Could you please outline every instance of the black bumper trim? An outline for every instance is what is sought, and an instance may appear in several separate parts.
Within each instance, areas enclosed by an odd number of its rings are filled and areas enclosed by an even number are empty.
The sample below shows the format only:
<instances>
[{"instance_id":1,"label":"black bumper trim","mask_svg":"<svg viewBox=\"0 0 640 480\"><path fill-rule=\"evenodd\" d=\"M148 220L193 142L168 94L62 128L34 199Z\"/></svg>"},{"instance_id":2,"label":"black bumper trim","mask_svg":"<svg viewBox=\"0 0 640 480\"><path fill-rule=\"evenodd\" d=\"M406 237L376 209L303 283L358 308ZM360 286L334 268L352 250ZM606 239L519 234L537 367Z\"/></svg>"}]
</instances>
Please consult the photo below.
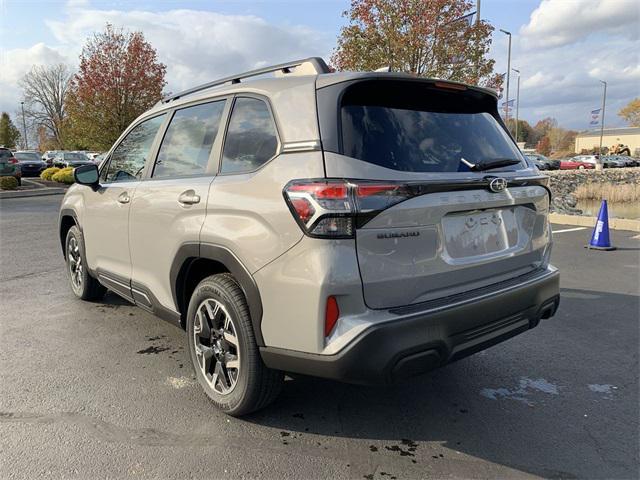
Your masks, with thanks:
<instances>
[{"instance_id":1,"label":"black bumper trim","mask_svg":"<svg viewBox=\"0 0 640 480\"><path fill-rule=\"evenodd\" d=\"M262 359L269 368L360 384L387 384L420 374L485 349L536 326L542 318L550 318L555 312L559 303L559 275L557 270L546 270L535 278L529 278L522 284L500 289L491 294L485 292L480 298L470 299L447 308L438 308L421 312L413 312L405 317L373 326L363 332L344 349L335 355L320 355L269 347L260 347Z\"/></svg>"}]
</instances>

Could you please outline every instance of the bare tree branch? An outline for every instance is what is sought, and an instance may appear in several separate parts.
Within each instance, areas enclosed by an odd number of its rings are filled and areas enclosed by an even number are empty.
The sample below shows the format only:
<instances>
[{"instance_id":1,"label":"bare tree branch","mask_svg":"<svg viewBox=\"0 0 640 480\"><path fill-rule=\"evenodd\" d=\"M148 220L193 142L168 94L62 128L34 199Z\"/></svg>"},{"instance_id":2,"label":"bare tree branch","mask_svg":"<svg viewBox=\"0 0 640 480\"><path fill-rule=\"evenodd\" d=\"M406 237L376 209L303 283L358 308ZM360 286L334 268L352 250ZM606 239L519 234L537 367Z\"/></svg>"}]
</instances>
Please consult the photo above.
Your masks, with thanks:
<instances>
[{"instance_id":1,"label":"bare tree branch","mask_svg":"<svg viewBox=\"0 0 640 480\"><path fill-rule=\"evenodd\" d=\"M24 91L25 105L25 115L29 121L36 129L41 126L54 138L59 148L64 148L64 140L63 127L66 116L65 107L65 100L72 75L68 66L64 64L49 66L36 65L23 78L20 83Z\"/></svg>"}]
</instances>

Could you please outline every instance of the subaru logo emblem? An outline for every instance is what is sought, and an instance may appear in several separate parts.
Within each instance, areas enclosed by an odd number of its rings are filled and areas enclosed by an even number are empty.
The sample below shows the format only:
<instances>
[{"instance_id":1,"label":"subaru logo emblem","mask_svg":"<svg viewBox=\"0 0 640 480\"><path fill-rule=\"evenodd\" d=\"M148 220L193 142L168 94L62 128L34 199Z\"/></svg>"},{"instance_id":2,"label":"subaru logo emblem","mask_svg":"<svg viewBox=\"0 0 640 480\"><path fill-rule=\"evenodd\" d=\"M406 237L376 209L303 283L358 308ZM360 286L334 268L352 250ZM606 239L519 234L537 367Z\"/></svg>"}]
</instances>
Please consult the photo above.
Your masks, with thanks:
<instances>
[{"instance_id":1,"label":"subaru logo emblem","mask_svg":"<svg viewBox=\"0 0 640 480\"><path fill-rule=\"evenodd\" d=\"M508 184L507 180L503 178L498 177L491 180L489 184L489 188L492 192L497 193L504 191L507 188Z\"/></svg>"}]
</instances>

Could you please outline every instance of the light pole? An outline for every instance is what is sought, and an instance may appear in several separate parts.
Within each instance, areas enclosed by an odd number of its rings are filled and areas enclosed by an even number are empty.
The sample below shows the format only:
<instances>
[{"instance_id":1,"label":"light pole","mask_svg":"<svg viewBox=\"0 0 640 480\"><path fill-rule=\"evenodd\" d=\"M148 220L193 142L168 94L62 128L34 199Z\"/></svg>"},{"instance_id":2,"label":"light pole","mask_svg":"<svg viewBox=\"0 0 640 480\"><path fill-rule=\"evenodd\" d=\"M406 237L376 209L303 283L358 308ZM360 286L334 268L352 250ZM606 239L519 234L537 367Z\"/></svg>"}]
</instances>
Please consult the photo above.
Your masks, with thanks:
<instances>
[{"instance_id":1,"label":"light pole","mask_svg":"<svg viewBox=\"0 0 640 480\"><path fill-rule=\"evenodd\" d=\"M605 118L606 96L607 86L607 82L600 80L604 87L602 105L601 129L597 165L601 170L602 166L602 149L603 135Z\"/></svg>"},{"instance_id":2,"label":"light pole","mask_svg":"<svg viewBox=\"0 0 640 480\"><path fill-rule=\"evenodd\" d=\"M512 70L518 74L517 79L517 87L516 106L516 110L515 131L515 135L516 143L518 142L518 138L519 118L519 92L520 76L520 72L518 69L512 68Z\"/></svg>"},{"instance_id":3,"label":"light pole","mask_svg":"<svg viewBox=\"0 0 640 480\"><path fill-rule=\"evenodd\" d=\"M24 101L22 101L21 104L22 114L23 126L23 130L24 140L25 150L28 150L28 141L26 131L25 113L24 110Z\"/></svg>"},{"instance_id":4,"label":"light pole","mask_svg":"<svg viewBox=\"0 0 640 480\"><path fill-rule=\"evenodd\" d=\"M481 13L481 0L476 0L476 27L480 27ZM479 63L479 55L476 60L476 84L478 85L480 84ZM478 34L476 44L477 50L476 55L478 55L480 51L480 37Z\"/></svg>"},{"instance_id":5,"label":"light pole","mask_svg":"<svg viewBox=\"0 0 640 480\"><path fill-rule=\"evenodd\" d=\"M506 101L505 120L508 121L509 113L509 92L510 78L510 74L511 66L510 68L511 56L511 41L512 37L511 33L505 30L500 29L501 32L507 35L509 39L508 42L508 58L506 88Z\"/></svg>"}]
</instances>

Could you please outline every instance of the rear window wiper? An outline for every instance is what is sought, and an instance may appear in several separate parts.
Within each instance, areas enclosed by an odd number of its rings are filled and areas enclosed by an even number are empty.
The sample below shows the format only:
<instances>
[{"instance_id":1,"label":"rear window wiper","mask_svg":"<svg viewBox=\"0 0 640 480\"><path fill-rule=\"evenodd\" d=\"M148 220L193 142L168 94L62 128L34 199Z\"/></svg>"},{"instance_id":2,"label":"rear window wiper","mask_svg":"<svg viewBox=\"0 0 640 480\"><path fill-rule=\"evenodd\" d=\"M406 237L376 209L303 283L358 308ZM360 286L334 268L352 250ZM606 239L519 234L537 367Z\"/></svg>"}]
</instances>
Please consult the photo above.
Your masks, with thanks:
<instances>
[{"instance_id":1,"label":"rear window wiper","mask_svg":"<svg viewBox=\"0 0 640 480\"><path fill-rule=\"evenodd\" d=\"M465 159L461 157L461 162L465 164L472 171L483 171L487 170L501 167L505 167L519 164L522 160L505 158L499 159L494 159L482 161L475 164L470 162Z\"/></svg>"}]
</instances>

